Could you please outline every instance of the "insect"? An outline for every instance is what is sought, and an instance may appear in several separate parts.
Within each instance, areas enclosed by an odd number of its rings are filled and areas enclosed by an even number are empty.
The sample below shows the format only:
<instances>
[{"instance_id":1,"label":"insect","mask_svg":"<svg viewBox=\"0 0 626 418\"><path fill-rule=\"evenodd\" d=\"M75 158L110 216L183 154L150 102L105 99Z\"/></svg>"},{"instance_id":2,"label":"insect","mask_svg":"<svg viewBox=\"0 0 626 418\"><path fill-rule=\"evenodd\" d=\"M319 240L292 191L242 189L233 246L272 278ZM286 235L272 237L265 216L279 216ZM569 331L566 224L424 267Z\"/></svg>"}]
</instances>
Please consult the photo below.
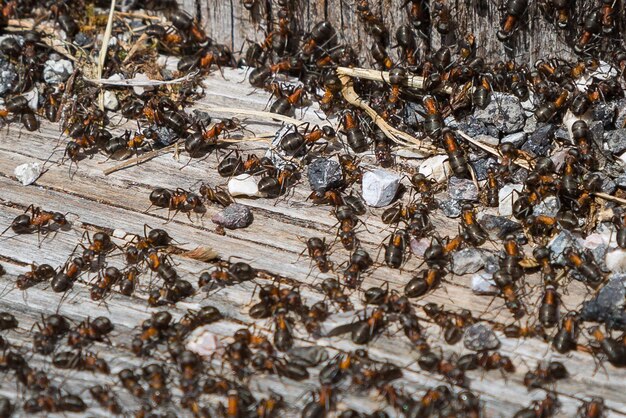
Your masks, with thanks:
<instances>
[{"instance_id":1,"label":"insect","mask_svg":"<svg viewBox=\"0 0 626 418\"><path fill-rule=\"evenodd\" d=\"M21 290L25 290L39 283L41 283L52 278L56 273L53 267L47 264L36 265L32 264L31 267L31 271L18 275L16 282L16 287Z\"/></svg>"},{"instance_id":2,"label":"insect","mask_svg":"<svg viewBox=\"0 0 626 418\"><path fill-rule=\"evenodd\" d=\"M409 281L405 287L405 295L410 298L414 298L422 296L427 293L427 292L436 288L444 274L442 270L436 266L429 269L424 270L416 275Z\"/></svg>"},{"instance_id":3,"label":"insect","mask_svg":"<svg viewBox=\"0 0 626 418\"><path fill-rule=\"evenodd\" d=\"M580 320L577 314L573 313L568 313L562 320L561 325L554 337L552 341L552 345L559 353L566 353L576 348L579 331L579 322Z\"/></svg>"},{"instance_id":4,"label":"insect","mask_svg":"<svg viewBox=\"0 0 626 418\"><path fill-rule=\"evenodd\" d=\"M519 21L526 10L528 6L527 0L508 0L506 6L506 16L502 23L501 28L497 32L497 36L500 41L507 41L513 34L517 25L519 25Z\"/></svg>"},{"instance_id":5,"label":"insect","mask_svg":"<svg viewBox=\"0 0 626 418\"><path fill-rule=\"evenodd\" d=\"M567 377L568 373L566 367L560 362L556 361L552 361L543 367L539 363L535 370L527 372L524 377L524 385L530 390L536 388L541 388Z\"/></svg>"},{"instance_id":6,"label":"insect","mask_svg":"<svg viewBox=\"0 0 626 418\"><path fill-rule=\"evenodd\" d=\"M316 264L318 268L322 273L326 273L332 269L332 263L328 259L328 247L324 239L321 239L316 237L312 237L307 240L307 249L309 256Z\"/></svg>"},{"instance_id":7,"label":"insect","mask_svg":"<svg viewBox=\"0 0 626 418\"><path fill-rule=\"evenodd\" d=\"M65 214L58 212L50 212L42 210L41 208L30 205L26 210L24 214L16 216L11 224L3 233L10 228L17 234L29 234L36 231L39 234L46 234L51 231L53 231L68 225L68 221Z\"/></svg>"},{"instance_id":8,"label":"insect","mask_svg":"<svg viewBox=\"0 0 626 418\"><path fill-rule=\"evenodd\" d=\"M409 244L409 237L407 231L403 229L399 229L392 233L390 237L387 245L385 245L385 263L392 268L400 268L407 257L406 250Z\"/></svg>"}]
</instances>

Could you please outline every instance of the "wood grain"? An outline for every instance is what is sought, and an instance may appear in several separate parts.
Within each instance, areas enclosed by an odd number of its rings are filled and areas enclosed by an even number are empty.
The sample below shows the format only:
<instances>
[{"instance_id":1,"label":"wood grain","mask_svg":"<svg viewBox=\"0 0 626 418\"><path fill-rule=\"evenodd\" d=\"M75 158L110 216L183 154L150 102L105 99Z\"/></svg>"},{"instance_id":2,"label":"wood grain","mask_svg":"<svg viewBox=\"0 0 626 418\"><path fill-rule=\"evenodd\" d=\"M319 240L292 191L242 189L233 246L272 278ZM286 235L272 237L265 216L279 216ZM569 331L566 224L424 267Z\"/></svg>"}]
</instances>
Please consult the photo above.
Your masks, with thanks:
<instances>
[{"instance_id":1,"label":"wood grain","mask_svg":"<svg viewBox=\"0 0 626 418\"><path fill-rule=\"evenodd\" d=\"M216 165L228 150L217 150L204 159L188 161L184 153L178 161L172 154L163 155L143 164L104 176L101 170L115 163L98 154L80 161L77 173L70 180L67 164L58 165L58 156L35 185L24 187L13 178L13 168L22 163L47 160L57 145L59 137L58 127L42 121L41 131L27 134L13 126L0 132L0 228L4 228L31 203L48 210L67 212L73 227L44 240L40 248L37 235L14 236L9 232L0 238L0 262L8 272L0 280L0 311L13 311L20 321L20 329L6 334L27 352L32 341L27 332L42 315L58 311L76 322L99 315L109 316L116 326L112 347L98 345L93 349L110 361L113 372L146 361L134 358L123 346L129 344L129 334L155 310L147 305L148 276L135 296L129 297L114 293L103 303L90 301L89 290L95 276L84 275L63 300L43 284L22 292L14 288L15 276L30 269L29 263L48 263L57 268L65 263L85 231L100 227L141 236L145 224L166 229L175 240L175 246L187 250L202 246L213 247L222 261L233 257L247 262L264 273L253 282L230 286L208 295L203 291L169 309L177 319L187 310L210 304L218 307L227 317L209 328L226 344L235 329L252 326L261 333L272 333L269 321L253 321L247 314L255 284L268 282L273 277L284 277L299 283L304 303L311 304L324 298L320 288L321 280L336 274L320 274L302 254L306 237L319 236L333 243L336 235L336 222L329 207L315 206L306 200L309 190L306 173L289 197L277 200L236 198L238 202L250 206L254 215L254 223L246 229L230 231L224 237L215 233L211 218L221 208L209 205L203 217L177 215L167 223L168 210L148 209L150 191L157 187L196 189L200 182L223 186L227 180L216 174ZM583 400L602 395L613 416L626 416L623 394L626 390L626 372L605 363L599 370L591 355L578 351L565 356L552 351L546 342L535 339L518 340L508 339L498 330L502 353L512 357L518 371L506 377L497 372L468 372L472 388L484 403L485 416L512 416L516 410L543 396L543 391L528 392L522 384L524 373L547 359L563 361L572 376L555 387L562 405L559 416L572 417ZM440 288L422 298L413 301L432 346L442 346L445 355L468 353L462 344L447 346L442 341L441 329L428 321L420 307L433 301L453 310L464 308L498 328L513 321L500 299L474 295L470 289L470 275L458 276L448 275ZM417 366L418 353L411 347L400 329L392 327L368 346L371 357L406 367L399 384L415 396L420 396L429 387L446 382L439 376L425 372ZM384 266L379 245L392 231L380 221L380 208L363 215L364 225L359 226L359 239L376 261L375 267L364 275L363 289L387 283L391 289L401 291L423 260L412 256L400 271ZM266 104L268 95L249 86L239 70L225 69L224 78L217 72L206 79L207 96L202 102L216 106L259 110ZM306 394L317 385L317 375L315 371L309 380L300 383L261 375L254 376L251 386L258 393L267 395L269 387L282 395L296 408L287 415L295 416ZM298 344L326 346L331 354L360 348L345 337L313 339L298 325L295 330ZM52 372L73 391L84 391L86 383L114 383L115 378L82 372L65 373L56 369ZM371 412L382 404L380 399L369 394L345 393L340 396L342 406ZM195 284L200 272L214 268L214 264L173 256L181 277ZM566 307L573 308L592 295L578 282L569 285L563 301ZM458 222L434 214L433 222L440 235L455 235ZM249 119L245 121L247 129L257 133L273 132L280 127L279 123ZM253 152L263 155L267 142L244 142L236 145L243 155ZM349 254L336 242L331 255L339 273ZM362 310L361 291L356 291L349 296L357 311ZM346 315L336 314L324 325L329 329L345 320ZM120 400L130 410L137 405L120 389ZM15 385L3 384L0 393L15 398ZM539 293L538 288L525 297L530 306L535 306ZM303 115L304 120L316 121L313 108ZM106 412L92 407L90 415L105 416ZM373 162L371 156L363 156L364 167ZM538 283L537 277L527 276L528 284ZM32 360L43 365L46 359L35 356ZM408 167L416 161L401 160ZM499 251L492 243L484 247ZM122 261L111 257L112 265Z\"/></svg>"}]
</instances>

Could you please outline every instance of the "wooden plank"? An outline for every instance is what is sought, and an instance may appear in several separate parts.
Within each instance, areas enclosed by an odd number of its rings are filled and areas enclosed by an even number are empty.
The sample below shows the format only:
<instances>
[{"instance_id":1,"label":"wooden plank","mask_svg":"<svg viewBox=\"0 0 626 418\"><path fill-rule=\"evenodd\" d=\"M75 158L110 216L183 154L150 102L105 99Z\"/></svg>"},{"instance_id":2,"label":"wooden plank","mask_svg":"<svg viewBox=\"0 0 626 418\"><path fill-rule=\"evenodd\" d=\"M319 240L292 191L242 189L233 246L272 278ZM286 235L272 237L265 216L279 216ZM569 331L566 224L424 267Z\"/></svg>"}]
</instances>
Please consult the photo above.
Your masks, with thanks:
<instances>
[{"instance_id":1,"label":"wooden plank","mask_svg":"<svg viewBox=\"0 0 626 418\"><path fill-rule=\"evenodd\" d=\"M3 190L7 190L12 198L16 198L17 202L24 206L29 204L35 200L48 209L63 210L63 205L69 205L80 210L81 221L102 226L113 227L106 221L112 217L119 219L129 219L134 218L133 222L121 223L123 227L131 232L140 233L142 228L143 222L158 223L164 216L146 215L140 213L145 206L145 199L133 198L129 200L127 187L132 187L137 192L134 196L146 196L152 185L132 183L136 176L132 171L120 172L104 180L98 180L100 167L97 160L88 160L82 162L79 172L71 183L65 185L66 173L64 167L54 167L38 182L42 185L64 184L67 188L65 192L49 189L34 193L29 191L33 188L24 188L9 180L3 180L2 184ZM153 175L146 175L154 185L160 184L172 187L179 185L180 177L178 170L181 163L177 163L169 157L161 157L148 165L143 166L138 169L145 173L150 173L151 165L158 167L161 174L157 180ZM447 295L444 291L438 298L435 294L418 304L428 301L435 301L450 304L454 301L477 299L473 306L481 306L483 298L477 297L455 284L446 287ZM200 229L201 235L194 232L190 234L185 231L180 235L187 237L186 241L190 244L206 242L206 230L188 221L184 217L170 223L175 229L184 228ZM3 165L2 170L5 176L11 174L11 167L27 159L33 157L27 157L13 152L9 154L8 149L16 150L3 142L1 147L6 156L0 159ZM394 344L391 339L387 344L382 338L369 349L383 358L399 358L400 354L393 350ZM50 151L45 149L46 144L50 146L50 139L41 138L37 147L27 147L16 151L23 153L29 153L42 160L47 157ZM382 278L397 274L385 268L379 268L372 276L367 278L366 284L371 285L382 282ZM331 222L328 217L326 208L297 208L306 212L305 216L309 216L309 212L327 224ZM276 212L284 216L290 211L288 207L274 206L271 202L263 203L263 199L254 203L266 207L268 211L273 207ZM27 254L36 254L36 252L16 244L11 247L17 253L13 256L21 256L24 263L32 260L23 257ZM287 274L294 274L294 277L304 280L308 274L308 269L287 270ZM194 174L190 178L197 178L198 174L209 171L200 165L186 168ZM85 198L69 195L62 201L61 196L65 193L70 192L74 195L85 195L86 191L92 197L83 203L79 202ZM20 210L15 209L10 211L1 225L6 225ZM129 206L136 213L131 216L116 208L120 206ZM232 248L241 248L244 243L243 235L235 237L237 243L233 244ZM65 246L66 252L73 248L76 237L67 240ZM534 358L542 358L541 352L546 350L545 346L534 352ZM297 254L302 246L301 242L299 247L292 250L294 263L297 259ZM513 341L511 351L519 355L520 348ZM169 167L170 175L163 175L162 167ZM535 364L527 353L525 359L531 366ZM262 260L254 260L253 264L263 266ZM334 337L331 341L333 345L340 344L341 338L338 342ZM590 369L586 370L591 374L593 370L593 364L588 362ZM289 249L283 248L281 254L281 259ZM198 239L189 241L188 237L197 235ZM57 246L61 241L62 237L53 241ZM262 251L261 247L255 247L252 251ZM393 280L392 285L397 286L402 284ZM271 258L276 253L268 253L266 257ZM97 214L102 212L106 213L106 218ZM294 239L285 237L292 241L292 245L297 243ZM218 244L223 247L223 241L221 237ZM379 222L374 218L374 225L379 226ZM281 269L275 272L282 274L286 272ZM99 204L95 200L103 200L104 204ZM486 392L489 386L487 382L484 387ZM303 196L307 193L300 192L298 196ZM377 281L372 281L376 277L382 277ZM307 228L308 225L301 225L300 228ZM618 388L616 390L618 395L622 389ZM346 342L351 348L355 347L350 343ZM377 348L378 344L382 344L382 348ZM24 193L28 193L19 198L17 197ZM372 238L371 246L376 241ZM528 342L536 346L536 342ZM286 262L280 267L286 267ZM255 235L261 231L256 230ZM171 233L177 238L175 232ZM497 378L495 375L490 378ZM133 203L138 199L138 203ZM570 393L579 393L579 391ZM119 191L115 191L119 187Z\"/></svg>"}]
</instances>

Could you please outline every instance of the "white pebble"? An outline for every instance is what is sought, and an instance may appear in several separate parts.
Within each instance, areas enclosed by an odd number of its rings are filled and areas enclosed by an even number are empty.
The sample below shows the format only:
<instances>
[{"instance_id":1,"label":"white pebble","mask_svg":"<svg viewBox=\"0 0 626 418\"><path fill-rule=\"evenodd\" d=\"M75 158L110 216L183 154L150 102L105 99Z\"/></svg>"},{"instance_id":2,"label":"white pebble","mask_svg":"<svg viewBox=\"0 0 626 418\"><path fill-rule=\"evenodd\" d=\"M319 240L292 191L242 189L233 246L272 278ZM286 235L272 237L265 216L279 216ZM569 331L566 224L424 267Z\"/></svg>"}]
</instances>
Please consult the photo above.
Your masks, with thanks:
<instances>
[{"instance_id":1,"label":"white pebble","mask_svg":"<svg viewBox=\"0 0 626 418\"><path fill-rule=\"evenodd\" d=\"M482 272L484 273L478 273L473 275L471 279L471 288L474 294L485 295L497 294L498 290L494 281L491 274Z\"/></svg>"},{"instance_id":2,"label":"white pebble","mask_svg":"<svg viewBox=\"0 0 626 418\"><path fill-rule=\"evenodd\" d=\"M105 91L103 96L105 109L113 111L117 109L119 106L119 102L114 92L109 91Z\"/></svg>"},{"instance_id":3,"label":"white pebble","mask_svg":"<svg viewBox=\"0 0 626 418\"><path fill-rule=\"evenodd\" d=\"M114 229L112 236L116 238L123 239L127 234L124 230L120 229Z\"/></svg>"},{"instance_id":4,"label":"white pebble","mask_svg":"<svg viewBox=\"0 0 626 418\"><path fill-rule=\"evenodd\" d=\"M243 196L256 197L261 196L258 187L258 179L255 177L248 174L241 174L237 176L230 179L228 183L228 191L231 196Z\"/></svg>"},{"instance_id":5,"label":"white pebble","mask_svg":"<svg viewBox=\"0 0 626 418\"><path fill-rule=\"evenodd\" d=\"M192 332L186 345L186 348L191 351L203 356L211 356L220 346L218 337L207 328L209 327L205 325L197 328Z\"/></svg>"},{"instance_id":6,"label":"white pebble","mask_svg":"<svg viewBox=\"0 0 626 418\"><path fill-rule=\"evenodd\" d=\"M605 257L605 262L608 269L613 273L626 273L626 250L622 249L617 249L607 253Z\"/></svg>"},{"instance_id":7,"label":"white pebble","mask_svg":"<svg viewBox=\"0 0 626 418\"><path fill-rule=\"evenodd\" d=\"M513 203L517 198L517 192L521 192L523 189L523 185L519 184L509 184L501 188L498 195L499 199L499 216L511 216Z\"/></svg>"},{"instance_id":8,"label":"white pebble","mask_svg":"<svg viewBox=\"0 0 626 418\"><path fill-rule=\"evenodd\" d=\"M41 174L41 167L39 163L35 162L36 163L28 163L17 166L14 171L14 174L21 183L25 186L29 185L35 182Z\"/></svg>"},{"instance_id":9,"label":"white pebble","mask_svg":"<svg viewBox=\"0 0 626 418\"><path fill-rule=\"evenodd\" d=\"M445 181L450 173L451 173L451 169L448 162L447 163L448 157L447 155L437 155L427 159L420 164L418 171L422 174L429 178L434 179L436 182L441 183Z\"/></svg>"},{"instance_id":10,"label":"white pebble","mask_svg":"<svg viewBox=\"0 0 626 418\"><path fill-rule=\"evenodd\" d=\"M363 198L368 205L374 207L381 207L389 205L393 200L399 187L400 178L397 174L378 169L377 170L367 171L364 173L362 181L362 194Z\"/></svg>"}]
</instances>

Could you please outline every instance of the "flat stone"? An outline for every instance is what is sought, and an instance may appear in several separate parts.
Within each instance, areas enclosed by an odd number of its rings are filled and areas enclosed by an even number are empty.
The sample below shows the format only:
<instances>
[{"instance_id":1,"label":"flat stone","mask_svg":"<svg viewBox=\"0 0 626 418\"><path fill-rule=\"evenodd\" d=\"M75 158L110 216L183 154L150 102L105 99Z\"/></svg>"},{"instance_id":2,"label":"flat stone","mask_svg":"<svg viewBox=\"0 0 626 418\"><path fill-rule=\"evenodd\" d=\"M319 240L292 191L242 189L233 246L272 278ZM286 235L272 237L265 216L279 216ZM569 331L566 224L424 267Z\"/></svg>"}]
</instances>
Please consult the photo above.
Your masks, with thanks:
<instances>
[{"instance_id":1,"label":"flat stone","mask_svg":"<svg viewBox=\"0 0 626 418\"><path fill-rule=\"evenodd\" d=\"M507 184L500 189L498 196L499 202L499 206L498 211L500 216L511 216L513 203L517 198L515 191L519 193L523 190L523 184Z\"/></svg>"},{"instance_id":2,"label":"flat stone","mask_svg":"<svg viewBox=\"0 0 626 418\"><path fill-rule=\"evenodd\" d=\"M155 142L160 145L164 147L172 144L179 139L179 135L171 129L165 126L160 126L154 123L150 128L155 132L157 136Z\"/></svg>"},{"instance_id":3,"label":"flat stone","mask_svg":"<svg viewBox=\"0 0 626 418\"><path fill-rule=\"evenodd\" d=\"M579 237L564 229L549 242L548 247L551 251L550 259L553 264L562 266L566 265L566 260L564 254L565 249L571 247L577 250L582 250L582 239Z\"/></svg>"},{"instance_id":4,"label":"flat stone","mask_svg":"<svg viewBox=\"0 0 626 418\"><path fill-rule=\"evenodd\" d=\"M609 131L604 133L604 139L607 145L609 150L614 154L620 154L626 150L626 128Z\"/></svg>"},{"instance_id":5,"label":"flat stone","mask_svg":"<svg viewBox=\"0 0 626 418\"><path fill-rule=\"evenodd\" d=\"M527 134L524 132L518 132L507 135L501 139L500 143L511 143L517 148L518 148L525 142L527 138Z\"/></svg>"},{"instance_id":6,"label":"flat stone","mask_svg":"<svg viewBox=\"0 0 626 418\"><path fill-rule=\"evenodd\" d=\"M460 216L462 210L461 205L458 200L452 199L447 193L438 195L435 199L439 207L442 211L445 216L449 218L456 218Z\"/></svg>"},{"instance_id":7,"label":"flat stone","mask_svg":"<svg viewBox=\"0 0 626 418\"><path fill-rule=\"evenodd\" d=\"M626 314L624 311L624 302L626 295L626 274L615 274L610 277L608 282L599 290L596 296L592 299L583 303L581 314L583 320L602 322L613 318L617 320L623 319Z\"/></svg>"},{"instance_id":8,"label":"flat stone","mask_svg":"<svg viewBox=\"0 0 626 418\"><path fill-rule=\"evenodd\" d=\"M258 186L258 178L249 174L241 174L230 179L228 183L228 191L231 196L241 196L256 197L261 196Z\"/></svg>"},{"instance_id":9,"label":"flat stone","mask_svg":"<svg viewBox=\"0 0 626 418\"><path fill-rule=\"evenodd\" d=\"M551 140L551 135L556 131L556 126L548 123L549 124L539 124L536 130L529 135L521 148L522 150L530 153L535 156L543 156L548 155L548 151L550 150Z\"/></svg>"},{"instance_id":10,"label":"flat stone","mask_svg":"<svg viewBox=\"0 0 626 418\"><path fill-rule=\"evenodd\" d=\"M492 93L492 100L485 109L478 109L474 114L477 119L487 124L493 124L502 134L507 134L519 131L523 128L525 121L525 113L518 98L512 94L500 93Z\"/></svg>"},{"instance_id":11,"label":"flat stone","mask_svg":"<svg viewBox=\"0 0 626 418\"><path fill-rule=\"evenodd\" d=\"M486 180L487 176L487 171L492 165L497 164L497 160L492 157L478 159L469 163L472 167L475 173L477 181L481 181Z\"/></svg>"},{"instance_id":12,"label":"flat stone","mask_svg":"<svg viewBox=\"0 0 626 418\"><path fill-rule=\"evenodd\" d=\"M312 190L320 193L339 186L343 183L343 174L341 166L337 161L325 158L318 158L309 164L308 171L308 176L309 184Z\"/></svg>"},{"instance_id":13,"label":"flat stone","mask_svg":"<svg viewBox=\"0 0 626 418\"><path fill-rule=\"evenodd\" d=\"M491 237L493 239L497 238L502 239L508 235L513 233L522 229L522 225L518 222L512 220L507 217L492 215L481 212L476 216L479 223L483 228Z\"/></svg>"},{"instance_id":14,"label":"flat stone","mask_svg":"<svg viewBox=\"0 0 626 418\"><path fill-rule=\"evenodd\" d=\"M71 61L64 59L59 59L57 60L51 59L45 62L43 72L43 77L46 83L51 84L58 84L63 82L67 80L73 71L73 65Z\"/></svg>"},{"instance_id":15,"label":"flat stone","mask_svg":"<svg viewBox=\"0 0 626 418\"><path fill-rule=\"evenodd\" d=\"M527 118L524 126L523 131L528 134L535 132L537 128L538 124L538 122L536 118L533 113L533 115Z\"/></svg>"},{"instance_id":16,"label":"flat stone","mask_svg":"<svg viewBox=\"0 0 626 418\"><path fill-rule=\"evenodd\" d=\"M533 214L536 216L540 215L544 215L552 217L555 217L561 208L561 202L557 196L547 196L533 208Z\"/></svg>"},{"instance_id":17,"label":"flat stone","mask_svg":"<svg viewBox=\"0 0 626 418\"><path fill-rule=\"evenodd\" d=\"M39 177L41 175L42 169L41 165L37 162L32 163L28 163L22 164L18 166L14 169L14 174L18 180L25 186L29 185L35 182Z\"/></svg>"},{"instance_id":18,"label":"flat stone","mask_svg":"<svg viewBox=\"0 0 626 418\"><path fill-rule=\"evenodd\" d=\"M213 222L228 229L235 229L244 228L248 226L252 223L253 219L252 213L248 207L244 205L235 203L230 205L214 215L212 218Z\"/></svg>"},{"instance_id":19,"label":"flat stone","mask_svg":"<svg viewBox=\"0 0 626 418\"><path fill-rule=\"evenodd\" d=\"M448 155L436 155L425 160L421 163L418 169L419 173L423 174L427 177L434 180L439 183L444 182L447 178L452 172L452 171L448 162Z\"/></svg>"},{"instance_id":20,"label":"flat stone","mask_svg":"<svg viewBox=\"0 0 626 418\"><path fill-rule=\"evenodd\" d=\"M499 340L491 328L486 323L476 323L466 329L463 339L464 345L467 349L474 351L483 351L496 349L501 345Z\"/></svg>"},{"instance_id":21,"label":"flat stone","mask_svg":"<svg viewBox=\"0 0 626 418\"><path fill-rule=\"evenodd\" d=\"M364 200L369 206L376 207L383 207L389 205L395 198L400 182L400 177L395 173L379 169L367 171L363 174L362 182L362 196Z\"/></svg>"},{"instance_id":22,"label":"flat stone","mask_svg":"<svg viewBox=\"0 0 626 418\"><path fill-rule=\"evenodd\" d=\"M456 200L465 201L477 201L479 196L477 187L473 181L469 179L464 179L453 176L448 179L448 192L451 198Z\"/></svg>"},{"instance_id":23,"label":"flat stone","mask_svg":"<svg viewBox=\"0 0 626 418\"><path fill-rule=\"evenodd\" d=\"M622 98L617 102L614 121L613 125L617 128L622 128L626 127L626 98Z\"/></svg>"},{"instance_id":24,"label":"flat stone","mask_svg":"<svg viewBox=\"0 0 626 418\"><path fill-rule=\"evenodd\" d=\"M476 272L484 267L487 255L484 251L474 248L466 248L452 253L452 271L454 274L461 275Z\"/></svg>"},{"instance_id":25,"label":"flat stone","mask_svg":"<svg viewBox=\"0 0 626 418\"><path fill-rule=\"evenodd\" d=\"M493 273L482 272L484 273L478 273L473 275L471 279L471 288L473 293L479 295L493 295L498 293L498 289L493 278Z\"/></svg>"}]
</instances>

